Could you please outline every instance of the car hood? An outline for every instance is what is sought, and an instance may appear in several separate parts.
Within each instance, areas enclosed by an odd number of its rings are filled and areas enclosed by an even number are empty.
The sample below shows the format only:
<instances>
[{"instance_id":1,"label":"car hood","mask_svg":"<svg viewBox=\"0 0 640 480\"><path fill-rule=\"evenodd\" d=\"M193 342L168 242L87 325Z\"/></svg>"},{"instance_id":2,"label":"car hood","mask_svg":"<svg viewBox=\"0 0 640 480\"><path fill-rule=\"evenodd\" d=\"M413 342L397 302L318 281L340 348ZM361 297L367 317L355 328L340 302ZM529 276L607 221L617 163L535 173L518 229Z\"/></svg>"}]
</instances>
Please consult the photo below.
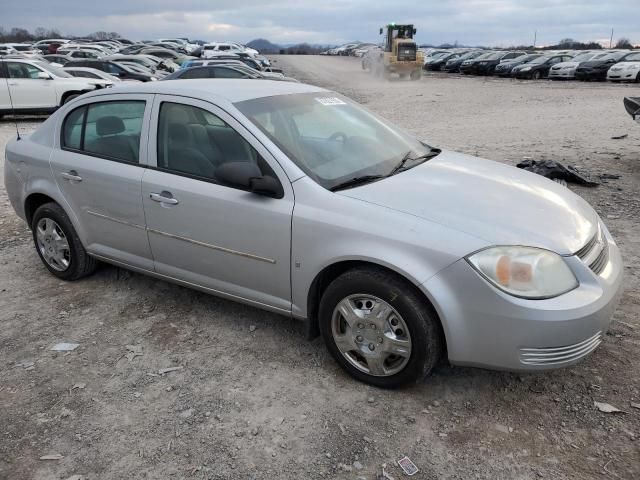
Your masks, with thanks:
<instances>
[{"instance_id":1,"label":"car hood","mask_svg":"<svg viewBox=\"0 0 640 480\"><path fill-rule=\"evenodd\" d=\"M614 63L609 63L606 61L588 61L586 62L582 62L580 63L580 67L596 68L601 66L608 65L614 65Z\"/></svg>"},{"instance_id":2,"label":"car hood","mask_svg":"<svg viewBox=\"0 0 640 480\"><path fill-rule=\"evenodd\" d=\"M500 163L452 152L443 151L440 155L420 165L385 179L354 188L340 191L342 195L398 211L475 236L495 245L526 245L548 249L563 255L570 255L582 248L596 231L598 216L588 203L565 187L541 176Z\"/></svg>"},{"instance_id":3,"label":"car hood","mask_svg":"<svg viewBox=\"0 0 640 480\"><path fill-rule=\"evenodd\" d=\"M640 67L640 61L630 61L628 62L620 62L614 65L615 67L619 67L621 69L635 69Z\"/></svg>"}]
</instances>

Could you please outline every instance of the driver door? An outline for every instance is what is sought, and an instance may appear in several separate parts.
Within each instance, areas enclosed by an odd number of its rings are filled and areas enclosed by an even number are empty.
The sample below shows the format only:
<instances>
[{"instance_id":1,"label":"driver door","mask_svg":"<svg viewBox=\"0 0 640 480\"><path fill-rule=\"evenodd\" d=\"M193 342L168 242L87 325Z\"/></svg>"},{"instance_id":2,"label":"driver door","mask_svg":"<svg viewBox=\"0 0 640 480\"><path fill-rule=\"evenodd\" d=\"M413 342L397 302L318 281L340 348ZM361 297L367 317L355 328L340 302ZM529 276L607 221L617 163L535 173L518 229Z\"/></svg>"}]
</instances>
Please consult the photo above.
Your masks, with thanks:
<instances>
[{"instance_id":1,"label":"driver door","mask_svg":"<svg viewBox=\"0 0 640 480\"><path fill-rule=\"evenodd\" d=\"M150 244L156 272L234 299L256 304L281 312L291 312L290 263L291 222L294 200L291 184L280 166L270 154L240 123L220 109L206 102L182 97L155 95L149 142L149 167L144 174L142 184L143 202ZM261 170L277 178L284 189L284 198L270 198L220 184L215 177L215 169L225 162L256 162Z\"/></svg>"}]
</instances>

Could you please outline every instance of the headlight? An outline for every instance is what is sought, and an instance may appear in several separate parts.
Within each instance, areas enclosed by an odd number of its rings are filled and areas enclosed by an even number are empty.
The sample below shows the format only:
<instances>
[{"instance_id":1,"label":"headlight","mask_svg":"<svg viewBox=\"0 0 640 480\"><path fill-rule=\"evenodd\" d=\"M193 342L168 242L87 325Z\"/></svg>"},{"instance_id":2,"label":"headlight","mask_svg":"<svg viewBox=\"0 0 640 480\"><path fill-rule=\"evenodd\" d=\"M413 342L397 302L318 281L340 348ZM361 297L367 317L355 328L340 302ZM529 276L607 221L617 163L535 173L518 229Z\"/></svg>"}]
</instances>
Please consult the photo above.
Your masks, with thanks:
<instances>
[{"instance_id":1,"label":"headlight","mask_svg":"<svg viewBox=\"0 0 640 480\"><path fill-rule=\"evenodd\" d=\"M488 281L505 292L514 296L532 299L541 299L555 297L574 289L578 286L578 282L573 273L560 255L547 250L532 247L512 246L490 247L467 257L467 261Z\"/></svg>"},{"instance_id":2,"label":"headlight","mask_svg":"<svg viewBox=\"0 0 640 480\"><path fill-rule=\"evenodd\" d=\"M531 67L524 67L520 70L523 71L527 71L531 70Z\"/></svg>"}]
</instances>

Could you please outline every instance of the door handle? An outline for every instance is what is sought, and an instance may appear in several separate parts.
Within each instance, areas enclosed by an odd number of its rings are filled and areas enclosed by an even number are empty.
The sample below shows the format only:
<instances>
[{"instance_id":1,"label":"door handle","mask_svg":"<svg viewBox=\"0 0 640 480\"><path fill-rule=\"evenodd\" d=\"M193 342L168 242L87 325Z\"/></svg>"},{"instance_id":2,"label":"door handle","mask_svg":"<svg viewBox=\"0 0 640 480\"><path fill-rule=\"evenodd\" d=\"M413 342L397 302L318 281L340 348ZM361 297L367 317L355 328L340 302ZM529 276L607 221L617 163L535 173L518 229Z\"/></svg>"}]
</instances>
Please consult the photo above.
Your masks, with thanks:
<instances>
[{"instance_id":1,"label":"door handle","mask_svg":"<svg viewBox=\"0 0 640 480\"><path fill-rule=\"evenodd\" d=\"M180 202L175 198L174 199L172 195L169 191L164 191L159 194L157 193L150 193L150 199L157 202L172 205L176 205Z\"/></svg>"},{"instance_id":2,"label":"door handle","mask_svg":"<svg viewBox=\"0 0 640 480\"><path fill-rule=\"evenodd\" d=\"M80 182L83 180L82 179L75 170L71 170L68 172L64 172L60 175L65 179L72 181Z\"/></svg>"},{"instance_id":3,"label":"door handle","mask_svg":"<svg viewBox=\"0 0 640 480\"><path fill-rule=\"evenodd\" d=\"M13 86L18 86L18 83L13 82L9 82L8 85Z\"/></svg>"}]
</instances>

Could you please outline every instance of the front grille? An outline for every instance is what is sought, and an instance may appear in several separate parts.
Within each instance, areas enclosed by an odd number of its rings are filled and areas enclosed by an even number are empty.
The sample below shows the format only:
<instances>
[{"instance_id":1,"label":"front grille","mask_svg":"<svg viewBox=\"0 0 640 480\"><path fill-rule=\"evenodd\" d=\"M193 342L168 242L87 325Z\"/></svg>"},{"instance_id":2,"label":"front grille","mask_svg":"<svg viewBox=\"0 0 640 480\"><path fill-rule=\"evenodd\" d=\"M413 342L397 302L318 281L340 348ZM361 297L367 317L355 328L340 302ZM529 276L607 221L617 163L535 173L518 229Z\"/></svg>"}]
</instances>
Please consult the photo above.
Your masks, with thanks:
<instances>
[{"instance_id":1,"label":"front grille","mask_svg":"<svg viewBox=\"0 0 640 480\"><path fill-rule=\"evenodd\" d=\"M588 265L591 270L597 275L601 274L608 262L609 258L609 250L607 241L600 225L598 227L596 234L588 241L586 245L576 252L575 256L579 257L584 263Z\"/></svg>"},{"instance_id":2,"label":"front grille","mask_svg":"<svg viewBox=\"0 0 640 480\"><path fill-rule=\"evenodd\" d=\"M537 348L520 348L520 362L525 365L554 366L570 363L576 361L592 352L602 343L602 332L600 331L591 337L581 342L575 344L559 347Z\"/></svg>"},{"instance_id":3,"label":"front grille","mask_svg":"<svg viewBox=\"0 0 640 480\"><path fill-rule=\"evenodd\" d=\"M416 61L416 48L415 44L404 44L398 45L398 50L397 61Z\"/></svg>"}]
</instances>

